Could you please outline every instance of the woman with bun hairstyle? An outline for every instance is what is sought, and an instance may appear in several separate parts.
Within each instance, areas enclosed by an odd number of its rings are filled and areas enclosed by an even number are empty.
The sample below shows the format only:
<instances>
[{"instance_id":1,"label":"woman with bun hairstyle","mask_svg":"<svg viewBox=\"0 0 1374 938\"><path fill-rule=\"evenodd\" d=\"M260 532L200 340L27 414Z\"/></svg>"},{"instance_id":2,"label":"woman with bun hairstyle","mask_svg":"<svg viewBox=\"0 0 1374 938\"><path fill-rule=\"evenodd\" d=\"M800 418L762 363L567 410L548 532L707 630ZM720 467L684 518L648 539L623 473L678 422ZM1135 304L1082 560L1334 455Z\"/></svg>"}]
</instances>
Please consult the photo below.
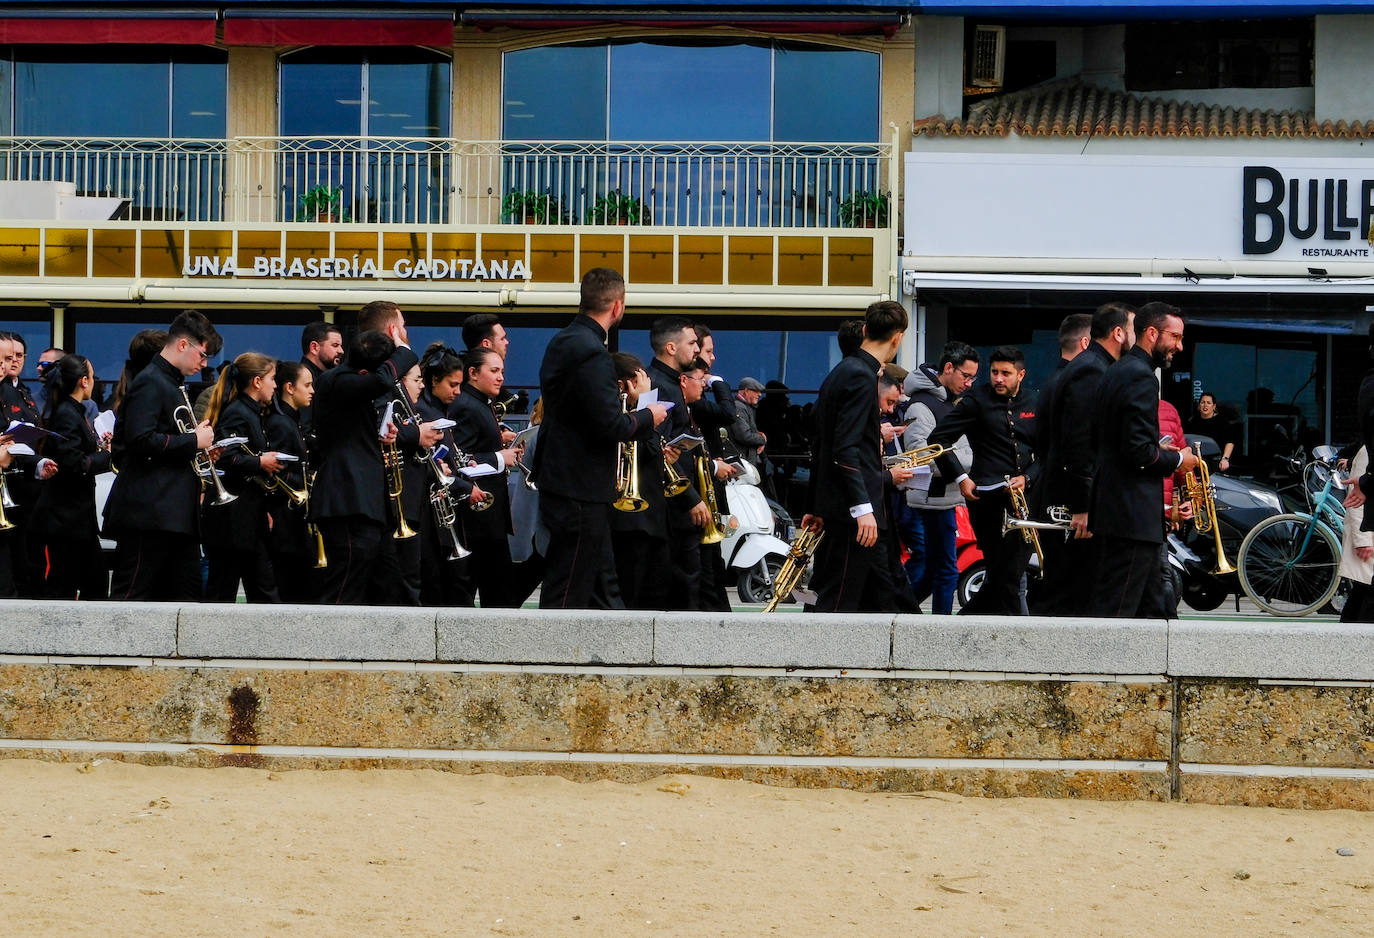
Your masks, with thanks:
<instances>
[{"instance_id":1,"label":"woman with bun hairstyle","mask_svg":"<svg viewBox=\"0 0 1374 938\"><path fill-rule=\"evenodd\" d=\"M268 512L272 521L269 542L274 577L281 600L288 603L313 603L318 595L314 566L317 558L317 543L308 523L306 506L294 507L283 493L271 493L268 500ZM275 369L276 394L265 415L264 428L271 451L297 457L298 462L287 462L278 475L294 490L305 490L310 457L301 430L301 415L313 400L314 380L312 371L301 361L278 360Z\"/></svg>"},{"instance_id":2,"label":"woman with bun hairstyle","mask_svg":"<svg viewBox=\"0 0 1374 938\"><path fill-rule=\"evenodd\" d=\"M240 355L223 370L210 395L205 418L215 426L215 441L241 436L246 442L223 447L216 464L223 472L222 483L238 499L226 505L216 506L207 498L203 503L205 551L209 569L205 597L208 601L235 602L241 580L249 603L279 602L279 596L269 556L269 498L264 486L285 465L270 448L264 428L264 414L275 393L275 358L250 351Z\"/></svg>"},{"instance_id":3,"label":"woman with bun hairstyle","mask_svg":"<svg viewBox=\"0 0 1374 938\"><path fill-rule=\"evenodd\" d=\"M47 369L45 425L54 435L46 439L42 454L57 463L58 474L42 483L33 514L30 536L41 548L45 559L44 596L57 599L103 599L108 597L107 568L101 557L96 510L96 476L111 469L108 442L99 440L87 417L83 403L91 397L95 382L92 366L84 356L67 354Z\"/></svg>"}]
</instances>

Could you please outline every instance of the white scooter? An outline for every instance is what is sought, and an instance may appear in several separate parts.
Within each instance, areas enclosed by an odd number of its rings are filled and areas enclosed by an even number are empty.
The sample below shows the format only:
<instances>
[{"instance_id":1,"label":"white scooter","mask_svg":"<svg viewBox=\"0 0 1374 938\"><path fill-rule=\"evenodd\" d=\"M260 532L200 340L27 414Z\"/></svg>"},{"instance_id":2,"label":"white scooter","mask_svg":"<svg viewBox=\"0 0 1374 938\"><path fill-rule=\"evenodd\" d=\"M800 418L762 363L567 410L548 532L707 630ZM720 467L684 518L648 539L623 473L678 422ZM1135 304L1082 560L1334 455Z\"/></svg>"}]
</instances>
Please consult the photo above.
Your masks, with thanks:
<instances>
[{"instance_id":1,"label":"white scooter","mask_svg":"<svg viewBox=\"0 0 1374 938\"><path fill-rule=\"evenodd\" d=\"M739 598L742 603L765 603L771 598L773 579L789 550L789 544L775 535L775 519L767 499L759 487L762 477L753 465L742 460L727 460L739 473L726 482L728 508L737 524L727 525L728 535L721 543L722 556L727 567L735 570Z\"/></svg>"}]
</instances>

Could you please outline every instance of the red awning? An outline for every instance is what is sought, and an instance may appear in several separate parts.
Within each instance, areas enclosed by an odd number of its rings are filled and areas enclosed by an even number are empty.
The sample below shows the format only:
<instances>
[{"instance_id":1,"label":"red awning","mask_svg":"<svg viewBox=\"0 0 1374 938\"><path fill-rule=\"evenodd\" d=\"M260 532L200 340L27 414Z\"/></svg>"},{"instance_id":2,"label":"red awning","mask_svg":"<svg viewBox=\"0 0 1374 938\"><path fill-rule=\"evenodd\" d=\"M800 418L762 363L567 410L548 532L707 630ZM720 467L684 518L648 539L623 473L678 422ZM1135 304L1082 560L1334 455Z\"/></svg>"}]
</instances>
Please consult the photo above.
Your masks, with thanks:
<instances>
[{"instance_id":1,"label":"red awning","mask_svg":"<svg viewBox=\"0 0 1374 938\"><path fill-rule=\"evenodd\" d=\"M216 40L216 16L211 13L199 17L183 14L173 17L104 17L0 16L0 44L43 45L86 44L132 44L213 45Z\"/></svg>"},{"instance_id":2,"label":"red awning","mask_svg":"<svg viewBox=\"0 0 1374 938\"><path fill-rule=\"evenodd\" d=\"M453 20L451 16L407 17L366 17L236 16L226 12L223 40L229 46L428 46L450 47L453 41Z\"/></svg>"}]
</instances>

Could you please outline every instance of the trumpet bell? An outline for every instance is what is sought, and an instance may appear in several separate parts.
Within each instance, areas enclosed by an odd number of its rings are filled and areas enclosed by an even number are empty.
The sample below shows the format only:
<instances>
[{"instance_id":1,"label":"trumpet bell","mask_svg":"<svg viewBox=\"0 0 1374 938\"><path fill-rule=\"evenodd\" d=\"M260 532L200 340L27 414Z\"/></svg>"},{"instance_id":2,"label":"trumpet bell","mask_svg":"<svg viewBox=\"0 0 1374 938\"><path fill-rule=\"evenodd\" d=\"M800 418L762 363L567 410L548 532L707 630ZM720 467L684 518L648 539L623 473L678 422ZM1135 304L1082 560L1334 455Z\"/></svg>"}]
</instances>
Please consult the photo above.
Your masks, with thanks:
<instances>
[{"instance_id":1,"label":"trumpet bell","mask_svg":"<svg viewBox=\"0 0 1374 938\"><path fill-rule=\"evenodd\" d=\"M398 522L396 531L392 533L394 539L408 539L416 536L416 532L409 526L403 514L398 511Z\"/></svg>"},{"instance_id":2,"label":"trumpet bell","mask_svg":"<svg viewBox=\"0 0 1374 938\"><path fill-rule=\"evenodd\" d=\"M626 512L638 512L647 510L648 506L648 501L634 494L626 494L616 499L613 503L613 508Z\"/></svg>"}]
</instances>

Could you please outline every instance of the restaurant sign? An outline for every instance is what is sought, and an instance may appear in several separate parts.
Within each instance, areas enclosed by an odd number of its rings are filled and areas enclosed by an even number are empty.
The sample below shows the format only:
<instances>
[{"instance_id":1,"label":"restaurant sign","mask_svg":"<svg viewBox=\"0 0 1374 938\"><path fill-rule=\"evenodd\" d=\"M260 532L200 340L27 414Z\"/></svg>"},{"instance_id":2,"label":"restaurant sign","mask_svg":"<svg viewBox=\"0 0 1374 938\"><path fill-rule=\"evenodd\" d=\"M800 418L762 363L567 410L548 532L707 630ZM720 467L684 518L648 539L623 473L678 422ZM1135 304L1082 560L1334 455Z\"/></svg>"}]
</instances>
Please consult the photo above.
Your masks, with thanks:
<instances>
[{"instance_id":1,"label":"restaurant sign","mask_svg":"<svg viewBox=\"0 0 1374 938\"><path fill-rule=\"evenodd\" d=\"M418 280L521 281L529 279L529 272L523 260L489 260L455 257L451 259L437 258L430 260L401 257L388 268L378 266L372 258L355 254L350 257L301 257L255 256L251 266L240 266L234 257L196 256L187 258L181 269L184 277L240 277L295 279L387 279Z\"/></svg>"}]
</instances>

